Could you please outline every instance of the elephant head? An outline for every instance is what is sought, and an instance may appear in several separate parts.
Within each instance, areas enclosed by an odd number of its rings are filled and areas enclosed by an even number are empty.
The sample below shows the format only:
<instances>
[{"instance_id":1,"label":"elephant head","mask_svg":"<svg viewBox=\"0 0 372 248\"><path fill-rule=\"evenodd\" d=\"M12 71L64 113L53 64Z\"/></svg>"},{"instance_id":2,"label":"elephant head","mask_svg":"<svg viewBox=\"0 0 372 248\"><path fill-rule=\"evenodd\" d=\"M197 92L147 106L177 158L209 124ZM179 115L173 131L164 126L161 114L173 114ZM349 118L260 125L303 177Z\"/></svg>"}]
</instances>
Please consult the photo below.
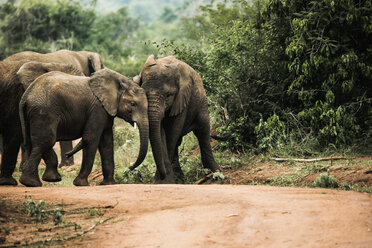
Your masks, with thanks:
<instances>
[{"instance_id":1,"label":"elephant head","mask_svg":"<svg viewBox=\"0 0 372 248\"><path fill-rule=\"evenodd\" d=\"M161 178L165 178L164 152L162 146L161 124L164 117L171 118L178 116L185 110L190 101L191 95L194 85L194 79L190 76L193 72L191 67L171 56L156 60L153 55L150 55L147 60L141 72L140 76L135 78L146 92L148 99L148 106L150 129L150 140L155 161Z\"/></svg>"},{"instance_id":2,"label":"elephant head","mask_svg":"<svg viewBox=\"0 0 372 248\"><path fill-rule=\"evenodd\" d=\"M32 61L32 62L25 63L25 64L21 66L17 73L17 76L24 88L26 90L33 81L38 77L48 72L53 71L60 71L69 74L79 76L84 76L84 74L73 66L68 64L52 63L46 63L36 62Z\"/></svg>"},{"instance_id":3,"label":"elephant head","mask_svg":"<svg viewBox=\"0 0 372 248\"><path fill-rule=\"evenodd\" d=\"M112 116L117 116L132 124L136 123L138 126L140 134L140 150L136 161L132 167L135 167L142 163L146 155L148 147L149 129L148 114L148 103L145 91L139 86L131 81L126 77L116 72L109 69L103 69L94 73L90 79L89 84L93 93L99 100L108 114Z\"/></svg>"}]
</instances>

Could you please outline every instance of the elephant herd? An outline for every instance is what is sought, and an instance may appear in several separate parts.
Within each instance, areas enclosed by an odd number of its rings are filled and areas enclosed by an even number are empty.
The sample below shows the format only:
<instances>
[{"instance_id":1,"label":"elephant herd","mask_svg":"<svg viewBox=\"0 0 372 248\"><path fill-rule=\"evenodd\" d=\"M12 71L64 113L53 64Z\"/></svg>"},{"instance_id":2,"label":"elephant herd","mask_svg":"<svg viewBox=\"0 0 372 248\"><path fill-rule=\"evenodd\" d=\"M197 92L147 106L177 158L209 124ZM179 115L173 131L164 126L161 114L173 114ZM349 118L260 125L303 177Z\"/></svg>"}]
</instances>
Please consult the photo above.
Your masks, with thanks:
<instances>
[{"instance_id":1,"label":"elephant herd","mask_svg":"<svg viewBox=\"0 0 372 248\"><path fill-rule=\"evenodd\" d=\"M66 158L83 149L83 157L80 170L73 183L77 186L89 186L88 177L91 172L97 148L101 156L103 177L102 185L114 184L113 120L116 116L132 124L137 123L140 135L140 146L137 161L129 168L133 169L140 165L146 156L149 139L151 145L156 166L155 182L160 183L175 183L175 177L183 178L183 174L179 161L178 148L184 135L193 131L198 140L201 152L202 165L214 172L220 169L215 161L210 144L210 129L207 99L201 78L189 65L171 56L155 60L154 55L149 56L139 75L132 80L104 66L100 55L94 52L61 50L53 53L44 54L28 51L15 54L0 62L0 133L2 137L0 185L18 185L13 176L19 151L22 146L21 176L19 181L26 186L42 186L38 173L38 166L42 158L47 166L41 179L50 182L56 182L62 180L58 170L58 160L52 146L60 140L63 163L72 163ZM78 138L82 139L73 149L71 140Z\"/></svg>"}]
</instances>

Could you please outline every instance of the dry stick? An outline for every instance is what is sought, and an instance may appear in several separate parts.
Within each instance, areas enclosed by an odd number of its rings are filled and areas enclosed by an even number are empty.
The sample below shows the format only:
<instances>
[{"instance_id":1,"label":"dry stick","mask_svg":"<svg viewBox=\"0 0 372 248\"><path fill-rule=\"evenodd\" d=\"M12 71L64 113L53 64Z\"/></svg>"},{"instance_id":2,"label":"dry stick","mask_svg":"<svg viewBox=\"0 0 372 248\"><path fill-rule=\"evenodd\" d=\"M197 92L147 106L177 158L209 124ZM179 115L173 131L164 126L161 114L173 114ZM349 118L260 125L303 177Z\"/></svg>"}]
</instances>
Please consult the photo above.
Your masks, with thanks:
<instances>
[{"instance_id":1,"label":"dry stick","mask_svg":"<svg viewBox=\"0 0 372 248\"><path fill-rule=\"evenodd\" d=\"M299 162L314 162L323 161L327 161L332 160L330 161L337 160L342 160L359 159L371 159L371 157L327 157L323 158L318 158L308 159L290 158L269 158L277 162L286 162L290 161Z\"/></svg>"},{"instance_id":2,"label":"dry stick","mask_svg":"<svg viewBox=\"0 0 372 248\"><path fill-rule=\"evenodd\" d=\"M54 241L66 241L74 239L83 235L87 233L92 230L99 225L108 221L109 220L115 218L113 217L109 217L109 218L102 220L101 220L95 224L90 227L86 230L80 233L79 233L76 235L66 238L64 238L56 240Z\"/></svg>"},{"instance_id":3,"label":"dry stick","mask_svg":"<svg viewBox=\"0 0 372 248\"><path fill-rule=\"evenodd\" d=\"M213 177L213 173L211 173L206 176L200 179L193 184L201 184L208 180L209 178Z\"/></svg>"}]
</instances>

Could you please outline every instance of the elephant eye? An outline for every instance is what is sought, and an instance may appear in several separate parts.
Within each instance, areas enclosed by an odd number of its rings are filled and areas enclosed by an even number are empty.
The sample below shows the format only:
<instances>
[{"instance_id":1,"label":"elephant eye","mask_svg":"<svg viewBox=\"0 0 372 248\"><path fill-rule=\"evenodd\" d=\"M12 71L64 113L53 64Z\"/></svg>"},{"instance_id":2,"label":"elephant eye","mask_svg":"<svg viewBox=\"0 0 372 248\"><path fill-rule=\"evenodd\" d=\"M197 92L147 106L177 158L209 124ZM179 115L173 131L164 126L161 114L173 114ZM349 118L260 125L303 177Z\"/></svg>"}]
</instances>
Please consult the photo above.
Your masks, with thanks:
<instances>
[{"instance_id":1,"label":"elephant eye","mask_svg":"<svg viewBox=\"0 0 372 248\"><path fill-rule=\"evenodd\" d=\"M167 93L166 97L168 98L171 97L172 94L171 93Z\"/></svg>"},{"instance_id":2,"label":"elephant eye","mask_svg":"<svg viewBox=\"0 0 372 248\"><path fill-rule=\"evenodd\" d=\"M129 103L132 105L130 106L134 106L133 107L137 104L134 102Z\"/></svg>"}]
</instances>

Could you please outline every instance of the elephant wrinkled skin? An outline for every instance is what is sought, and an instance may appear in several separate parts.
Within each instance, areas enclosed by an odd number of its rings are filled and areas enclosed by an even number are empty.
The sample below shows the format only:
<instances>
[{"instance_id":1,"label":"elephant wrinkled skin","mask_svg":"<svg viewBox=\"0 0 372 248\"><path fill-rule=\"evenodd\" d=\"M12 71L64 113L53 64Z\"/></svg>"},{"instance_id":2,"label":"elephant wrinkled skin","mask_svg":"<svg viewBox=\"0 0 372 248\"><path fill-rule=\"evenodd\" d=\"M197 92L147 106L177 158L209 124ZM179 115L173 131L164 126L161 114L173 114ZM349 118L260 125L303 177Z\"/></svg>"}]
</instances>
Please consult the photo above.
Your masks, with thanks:
<instances>
[{"instance_id":1,"label":"elephant wrinkled skin","mask_svg":"<svg viewBox=\"0 0 372 248\"><path fill-rule=\"evenodd\" d=\"M99 54L92 52L82 51L78 52L65 50L61 50L53 53L43 54L29 51L21 52L13 55L0 62L0 133L3 139L3 147L1 160L0 181L0 185L17 185L17 181L12 176L17 161L17 157L22 140L22 135L18 109L19 102L25 89L17 74L21 66L30 61L69 64L75 67L87 76L98 70L103 68L102 60ZM62 152L72 149L72 144L69 140L63 147L61 144ZM49 71L37 71L30 76L34 78Z\"/></svg>"},{"instance_id":2,"label":"elephant wrinkled skin","mask_svg":"<svg viewBox=\"0 0 372 248\"><path fill-rule=\"evenodd\" d=\"M74 181L74 186L88 186L88 176L91 172L97 148L100 152L104 179L101 184L114 184L113 127L113 119L117 116L132 124L137 122L140 133L140 151L135 165L140 164L146 156L148 144L148 135L147 98L144 90L124 76L109 69L103 69L94 73L91 77L75 76L55 71L47 73L37 78L27 89L21 99L19 110L27 158L19 181L26 186L42 186L38 173L38 165L42 156L47 156L48 161L54 166L49 166L45 172L44 176L52 177L57 174L57 158L52 148L56 141L82 138L83 159L80 172ZM51 64L43 63L47 67Z\"/></svg>"},{"instance_id":3,"label":"elephant wrinkled skin","mask_svg":"<svg viewBox=\"0 0 372 248\"><path fill-rule=\"evenodd\" d=\"M201 158L204 167L209 169L214 172L219 170L219 166L215 162L210 144L210 128L207 99L201 78L195 70L185 63L171 56L156 60L152 54L148 58L141 72L140 76L135 79L146 92L148 100L148 107L150 131L150 141L157 168L156 181L159 183L175 183L175 176L182 179L183 175L179 162L178 147L182 141L182 137L191 131L195 134L198 140L201 151Z\"/></svg>"}]
</instances>

